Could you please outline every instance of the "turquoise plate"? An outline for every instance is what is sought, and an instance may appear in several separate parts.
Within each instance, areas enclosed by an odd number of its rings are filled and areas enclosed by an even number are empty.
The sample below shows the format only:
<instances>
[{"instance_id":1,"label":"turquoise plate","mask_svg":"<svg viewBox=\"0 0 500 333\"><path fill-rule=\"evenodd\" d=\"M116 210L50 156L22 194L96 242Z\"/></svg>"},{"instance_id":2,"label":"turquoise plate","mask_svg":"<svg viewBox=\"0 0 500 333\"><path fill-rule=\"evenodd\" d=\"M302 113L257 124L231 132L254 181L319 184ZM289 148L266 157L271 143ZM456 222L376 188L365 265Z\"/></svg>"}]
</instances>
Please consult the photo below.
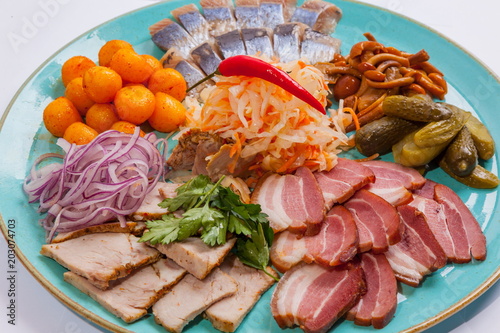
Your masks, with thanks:
<instances>
[{"instance_id":1,"label":"turquoise plate","mask_svg":"<svg viewBox=\"0 0 500 333\"><path fill-rule=\"evenodd\" d=\"M57 150L54 139L45 129L42 123L43 106L65 92L60 77L61 64L73 55L84 55L96 60L98 49L109 39L123 39L132 43L138 52L151 54L160 57L163 53L151 42L148 30L150 25L168 16L171 10L183 5L186 1L171 1L150 6L127 14L105 23L76 39L45 62L29 79L18 92L1 122L0 143L0 155L5 159L0 165L0 190L1 228L7 238L7 222L13 218L16 222L17 255L29 270L47 289L72 310L108 330L118 332L165 332L162 327L154 323L151 315L131 324L125 324L88 297L62 280L64 269L54 261L38 254L44 241L44 232L37 222L39 218L34 205L28 204L21 185L35 158L44 153ZM347 54L354 43L364 39L362 33L370 31L380 42L412 53L424 48L431 56L431 62L444 72L450 88L447 101L475 113L490 129L496 142L500 143L500 126L496 112L500 103L500 84L497 77L472 56L457 45L424 26L400 15L374 7L353 2L339 0L335 2L345 13L334 35L343 41L343 53ZM414 332L426 329L461 309L488 289L500 276L500 243L495 240L500 230L500 214L497 210L498 192L494 190L473 190L454 181L437 169L427 176L449 186L456 191L474 213L486 235L488 256L485 262L460 265L449 265L429 276L418 289L402 285L400 289L400 300L395 317L388 326L376 332ZM269 311L270 289L242 323L237 332L281 332ZM357 332L376 331L372 328L358 327L347 321L341 321L334 326L336 332ZM186 328L186 332L215 332L207 320L197 319ZM498 175L498 154L484 165Z\"/></svg>"}]
</instances>

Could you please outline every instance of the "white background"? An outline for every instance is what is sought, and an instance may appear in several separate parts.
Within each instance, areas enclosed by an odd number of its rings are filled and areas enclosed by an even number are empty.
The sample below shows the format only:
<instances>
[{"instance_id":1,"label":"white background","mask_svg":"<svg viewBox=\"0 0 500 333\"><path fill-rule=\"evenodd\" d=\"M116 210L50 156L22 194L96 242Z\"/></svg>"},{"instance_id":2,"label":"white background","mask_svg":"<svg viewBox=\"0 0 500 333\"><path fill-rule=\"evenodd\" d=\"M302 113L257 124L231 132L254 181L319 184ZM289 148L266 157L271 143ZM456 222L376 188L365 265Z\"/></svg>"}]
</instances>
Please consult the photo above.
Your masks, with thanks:
<instances>
[{"instance_id":1,"label":"white background","mask_svg":"<svg viewBox=\"0 0 500 333\"><path fill-rule=\"evenodd\" d=\"M0 116L4 112L10 101L26 79L51 55L72 40L92 28L117 16L132 10L159 1L151 0L31 0L13 1L1 0L0 5L0 65L2 69L0 79ZM500 74L500 45L499 41L500 27L497 4L494 0L484 1L419 0L369 0L365 2L390 9L415 19L435 29L459 44L473 54L498 75ZM50 294L18 263L17 288L17 311L16 326L7 325L8 286L6 279L7 249L6 242L2 239L0 243L0 332L31 333L35 332L66 333L90 333L103 332L99 328L80 318L61 304ZM500 284L498 283L486 293L466 308L442 323L428 330L429 333L452 332L456 333L477 332L487 333L500 331L498 321L500 310ZM21 42L12 43L13 34L25 37ZM35 29L26 30L27 22L36 23ZM29 109L25 115L29 118Z\"/></svg>"}]
</instances>

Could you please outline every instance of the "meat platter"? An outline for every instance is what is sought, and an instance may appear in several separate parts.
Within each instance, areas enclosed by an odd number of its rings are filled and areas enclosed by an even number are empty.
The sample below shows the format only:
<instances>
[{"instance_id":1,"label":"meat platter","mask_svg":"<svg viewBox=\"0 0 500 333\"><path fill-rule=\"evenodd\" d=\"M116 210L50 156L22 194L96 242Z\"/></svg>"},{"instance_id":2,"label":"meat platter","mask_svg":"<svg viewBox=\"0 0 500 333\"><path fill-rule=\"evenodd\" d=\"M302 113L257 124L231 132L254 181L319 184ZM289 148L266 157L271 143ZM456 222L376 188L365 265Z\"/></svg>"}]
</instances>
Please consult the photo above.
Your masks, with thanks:
<instances>
[{"instance_id":1,"label":"meat platter","mask_svg":"<svg viewBox=\"0 0 500 333\"><path fill-rule=\"evenodd\" d=\"M405 287L399 292L407 298L401 301L394 322L384 330L388 332L409 329L423 329L429 324L441 319L475 298L497 279L499 274L497 264L498 245L493 241L499 227L490 221L496 221L494 208L497 198L496 191L471 190L452 181L438 171L429 174L430 178L453 188L469 206L482 225L488 241L489 260L479 265L450 266L432 275L423 287L415 290ZM110 314L106 313L90 300L78 294L60 279L62 269L55 264L38 255L39 249L44 239L43 232L36 224L26 224L18 228L18 233L29 235L24 241L18 238L19 255L28 265L41 282L60 298L71 308L108 329L115 331L142 331L146 324L142 321L129 325L124 325ZM18 188L23 176L17 173L25 170L41 152L56 152L56 147L37 122L33 121L26 130L36 139L29 146L15 147L3 145L2 150L8 155L12 148L22 150L24 158L13 162L2 175L1 192L15 194L2 204L2 212L4 221L11 215L30 221L37 221L36 213L25 203L23 194L11 190ZM34 99L32 93L36 93L37 102L42 103L44 99L53 97L58 89L48 82L55 74L50 64L69 57L74 47L82 48L86 42L83 36L59 53L37 72L11 106L10 113L2 130L2 143L9 137L9 124L18 121L22 107ZM477 100L466 97L473 94L473 86L463 74L455 72L443 55L441 59L438 54L432 56L446 74L450 84L450 91L447 100L468 109L475 110L484 123L490 123L494 116L483 110L493 109L493 105L498 105L498 97L485 100ZM379 10L348 2L338 2L345 14L342 24L338 26L336 34L348 48L354 41L353 34L359 21L367 19ZM267 310L271 294L267 293L242 325L240 331L261 331L280 332ZM155 7L150 7L117 19L115 24L132 25L126 23L145 21L153 23L164 17L164 13L180 5L176 2L166 3L160 14ZM426 34L428 51L432 52L432 45L438 45L443 38L416 24L391 13L389 18L397 24L403 24L417 32ZM394 31L388 31L377 36L380 41L394 44L402 49L415 51L421 46L415 45L415 41L402 38ZM488 77L488 72L465 52L447 41L446 46L467 66L475 68L476 72ZM146 53L156 53L154 45L150 43L148 34L138 34L132 42ZM212 331L211 325L201 321L188 327L187 331ZM351 331L362 330L346 321L335 327L335 331ZM98 33L88 33L106 39L106 33L110 33L108 24L98 28ZM496 158L485 165L496 174ZM426 300L432 300L425 311L420 310ZM346 157L353 158L360 157L353 153L348 153ZM154 327L160 332L163 328L148 324L148 329ZM356 13L356 18L352 17L349 13ZM435 292L439 292L440 297L435 297ZM398 317L407 319L399 321Z\"/></svg>"}]
</instances>

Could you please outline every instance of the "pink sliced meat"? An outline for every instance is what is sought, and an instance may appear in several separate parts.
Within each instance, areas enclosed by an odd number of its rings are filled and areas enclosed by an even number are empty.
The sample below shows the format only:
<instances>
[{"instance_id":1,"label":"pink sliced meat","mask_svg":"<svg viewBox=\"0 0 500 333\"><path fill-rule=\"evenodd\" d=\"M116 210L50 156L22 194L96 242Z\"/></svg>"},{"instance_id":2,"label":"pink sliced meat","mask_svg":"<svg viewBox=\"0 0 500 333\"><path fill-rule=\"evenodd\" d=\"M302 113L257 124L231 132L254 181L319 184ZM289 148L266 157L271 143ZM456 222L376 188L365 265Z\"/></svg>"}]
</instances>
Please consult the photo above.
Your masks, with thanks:
<instances>
[{"instance_id":1,"label":"pink sliced meat","mask_svg":"<svg viewBox=\"0 0 500 333\"><path fill-rule=\"evenodd\" d=\"M397 243L400 239L400 218L395 208L389 203L377 195L364 189L361 189L343 205L352 213L358 230L359 238L359 245L358 252L366 252L371 250L375 253L381 253L387 251L390 245Z\"/></svg>"},{"instance_id":2,"label":"pink sliced meat","mask_svg":"<svg viewBox=\"0 0 500 333\"><path fill-rule=\"evenodd\" d=\"M397 307L397 281L390 265L384 254L364 253L360 255L361 259L361 266L365 274L366 286L367 292L351 310L347 314L347 319L354 321L355 324L362 326L368 326L372 325L375 328L380 329L386 326L390 322L393 317Z\"/></svg>"},{"instance_id":3,"label":"pink sliced meat","mask_svg":"<svg viewBox=\"0 0 500 333\"><path fill-rule=\"evenodd\" d=\"M362 162L360 163L371 169L375 175L375 182L367 186L366 189L380 196L390 203L396 206L408 203L412 200L412 194L410 191L421 187L425 184L426 180L419 172L412 168L406 167L399 164L376 160Z\"/></svg>"},{"instance_id":4,"label":"pink sliced meat","mask_svg":"<svg viewBox=\"0 0 500 333\"><path fill-rule=\"evenodd\" d=\"M360 163L355 161L343 158L337 158L338 162L336 166L329 171L316 172L315 175L317 181L323 193L323 195L327 209L329 209L336 203L343 203L348 199L358 190L366 185L375 181L375 177L370 168L364 166Z\"/></svg>"},{"instance_id":5,"label":"pink sliced meat","mask_svg":"<svg viewBox=\"0 0 500 333\"><path fill-rule=\"evenodd\" d=\"M485 260L486 256L486 239L478 222L465 204L455 192L445 185L439 184L435 186L435 197L436 201L443 205L444 211L447 219L447 223L454 242L457 253L459 252L466 251L469 257L462 262L468 262L473 258L477 260Z\"/></svg>"},{"instance_id":6,"label":"pink sliced meat","mask_svg":"<svg viewBox=\"0 0 500 333\"><path fill-rule=\"evenodd\" d=\"M447 257L432 233L426 222L424 215L414 207L407 205L397 207L404 227L404 231L400 242L390 247L386 254L397 279L404 283L417 287L426 275L442 267L446 264Z\"/></svg>"},{"instance_id":7,"label":"pink sliced meat","mask_svg":"<svg viewBox=\"0 0 500 333\"><path fill-rule=\"evenodd\" d=\"M299 237L291 232L285 231L278 234L273 242L270 252L271 261L278 270L283 273L302 261L309 263L315 262L327 266L333 266L340 265L349 261L356 255L358 244L358 235L356 225L351 213L343 206L337 205L328 212L322 224L319 233L315 235Z\"/></svg>"},{"instance_id":8,"label":"pink sliced meat","mask_svg":"<svg viewBox=\"0 0 500 333\"><path fill-rule=\"evenodd\" d=\"M297 169L294 175L289 174L285 175L271 174L261 179L257 185L252 195L251 199L252 203L260 204L263 212L267 214L272 228L275 232L283 231L288 229L297 233L305 233L312 234L317 233L319 224L322 222L325 212L323 195L312 172L308 168L302 167Z\"/></svg>"},{"instance_id":9,"label":"pink sliced meat","mask_svg":"<svg viewBox=\"0 0 500 333\"><path fill-rule=\"evenodd\" d=\"M331 326L351 308L365 292L365 286L364 275L359 263L333 268L328 268L315 264L303 264L294 267L283 275L273 293L271 300L271 311L278 325L282 328L298 326L307 333L320 333L327 332Z\"/></svg>"},{"instance_id":10,"label":"pink sliced meat","mask_svg":"<svg viewBox=\"0 0 500 333\"><path fill-rule=\"evenodd\" d=\"M443 206L434 200L426 197L414 194L414 199L409 205L414 207L424 214L427 223L434 236L445 253L449 261L454 262L460 262L461 260L457 257L452 237L449 229L448 228L446 217L444 211ZM432 188L432 198L434 191Z\"/></svg>"},{"instance_id":11,"label":"pink sliced meat","mask_svg":"<svg viewBox=\"0 0 500 333\"><path fill-rule=\"evenodd\" d=\"M320 232L314 236L304 237L307 249L306 260L313 261L324 265L331 266L340 265L349 261L356 255L358 246L358 234L356 224L352 215L346 208L340 205L336 205L328 212L325 219L322 224Z\"/></svg>"}]
</instances>

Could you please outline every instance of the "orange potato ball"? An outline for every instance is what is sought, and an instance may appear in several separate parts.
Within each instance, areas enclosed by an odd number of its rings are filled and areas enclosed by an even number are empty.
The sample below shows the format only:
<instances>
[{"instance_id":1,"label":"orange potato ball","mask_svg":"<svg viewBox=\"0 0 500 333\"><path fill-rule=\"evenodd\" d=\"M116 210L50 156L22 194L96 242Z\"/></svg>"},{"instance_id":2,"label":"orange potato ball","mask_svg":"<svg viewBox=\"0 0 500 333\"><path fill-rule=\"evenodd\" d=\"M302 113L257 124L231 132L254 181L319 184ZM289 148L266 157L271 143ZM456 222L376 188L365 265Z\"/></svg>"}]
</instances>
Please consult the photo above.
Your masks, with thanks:
<instances>
[{"instance_id":1,"label":"orange potato ball","mask_svg":"<svg viewBox=\"0 0 500 333\"><path fill-rule=\"evenodd\" d=\"M126 121L118 121L112 125L111 130L115 130L120 132L129 134L133 134L137 126L136 125ZM140 131L140 136L143 137L145 136L145 132L141 130Z\"/></svg>"},{"instance_id":2,"label":"orange potato ball","mask_svg":"<svg viewBox=\"0 0 500 333\"><path fill-rule=\"evenodd\" d=\"M148 63L153 69L153 72L157 70L162 69L163 67L160 61L155 57L151 55L147 54L142 54L144 55L141 55Z\"/></svg>"},{"instance_id":3,"label":"orange potato ball","mask_svg":"<svg viewBox=\"0 0 500 333\"><path fill-rule=\"evenodd\" d=\"M94 101L88 96L83 87L83 77L77 77L70 81L66 87L65 93L65 97L69 99L77 109L81 116L85 116L90 107L94 104Z\"/></svg>"},{"instance_id":4,"label":"orange potato ball","mask_svg":"<svg viewBox=\"0 0 500 333\"><path fill-rule=\"evenodd\" d=\"M89 109L86 115L86 124L95 130L99 133L103 132L110 129L113 124L119 121L114 105L109 103L102 104L100 103L96 103Z\"/></svg>"},{"instance_id":5,"label":"orange potato ball","mask_svg":"<svg viewBox=\"0 0 500 333\"><path fill-rule=\"evenodd\" d=\"M82 145L90 143L98 134L98 132L89 126L81 122L74 122L68 127L64 133L63 138L70 143L78 145Z\"/></svg>"},{"instance_id":6,"label":"orange potato ball","mask_svg":"<svg viewBox=\"0 0 500 333\"><path fill-rule=\"evenodd\" d=\"M96 103L108 103L114 100L115 95L122 86L122 79L118 73L108 67L100 66L95 66L86 71L83 77L83 87L88 96Z\"/></svg>"},{"instance_id":7,"label":"orange potato ball","mask_svg":"<svg viewBox=\"0 0 500 333\"><path fill-rule=\"evenodd\" d=\"M70 58L62 65L61 72L62 80L65 87L67 84L75 78L82 77L86 70L97 65L92 60L87 57L78 55L80 56L75 56Z\"/></svg>"},{"instance_id":8,"label":"orange potato ball","mask_svg":"<svg viewBox=\"0 0 500 333\"><path fill-rule=\"evenodd\" d=\"M53 135L57 137L63 137L66 130L72 123L78 122L82 122L82 118L80 114L76 108L71 101L67 98L61 96L56 99L48 104L45 108L43 112L43 121L45 126L49 132Z\"/></svg>"},{"instance_id":9,"label":"orange potato ball","mask_svg":"<svg viewBox=\"0 0 500 333\"><path fill-rule=\"evenodd\" d=\"M137 125L141 124L147 120L152 114L155 108L155 96L150 90L142 85L129 85L119 90L115 97L114 102L118 116L121 119Z\"/></svg>"},{"instance_id":10,"label":"orange potato ball","mask_svg":"<svg viewBox=\"0 0 500 333\"><path fill-rule=\"evenodd\" d=\"M166 93L181 101L185 98L186 95L187 85L185 80L181 73L174 69L170 68L163 68L154 72L149 79L148 84L148 88L154 93L161 92Z\"/></svg>"},{"instance_id":11,"label":"orange potato ball","mask_svg":"<svg viewBox=\"0 0 500 333\"><path fill-rule=\"evenodd\" d=\"M99 65L102 66L109 66L109 65L114 54L119 50L123 48L132 49L133 49L133 46L129 43L123 40L111 40L107 42L100 48L100 49L98 53Z\"/></svg>"},{"instance_id":12,"label":"orange potato ball","mask_svg":"<svg viewBox=\"0 0 500 333\"><path fill-rule=\"evenodd\" d=\"M157 92L155 95L156 102L154 111L148 121L152 128L161 132L170 132L176 130L182 124L183 124L186 118L186 110L182 103L173 97L165 93Z\"/></svg>"},{"instance_id":13,"label":"orange potato ball","mask_svg":"<svg viewBox=\"0 0 500 333\"><path fill-rule=\"evenodd\" d=\"M153 68L148 62L145 58L138 54L132 49L123 48L117 51L113 56L109 65L109 67L117 72L121 76L124 81L135 83L140 83L146 81L150 77L153 72Z\"/></svg>"}]
</instances>

